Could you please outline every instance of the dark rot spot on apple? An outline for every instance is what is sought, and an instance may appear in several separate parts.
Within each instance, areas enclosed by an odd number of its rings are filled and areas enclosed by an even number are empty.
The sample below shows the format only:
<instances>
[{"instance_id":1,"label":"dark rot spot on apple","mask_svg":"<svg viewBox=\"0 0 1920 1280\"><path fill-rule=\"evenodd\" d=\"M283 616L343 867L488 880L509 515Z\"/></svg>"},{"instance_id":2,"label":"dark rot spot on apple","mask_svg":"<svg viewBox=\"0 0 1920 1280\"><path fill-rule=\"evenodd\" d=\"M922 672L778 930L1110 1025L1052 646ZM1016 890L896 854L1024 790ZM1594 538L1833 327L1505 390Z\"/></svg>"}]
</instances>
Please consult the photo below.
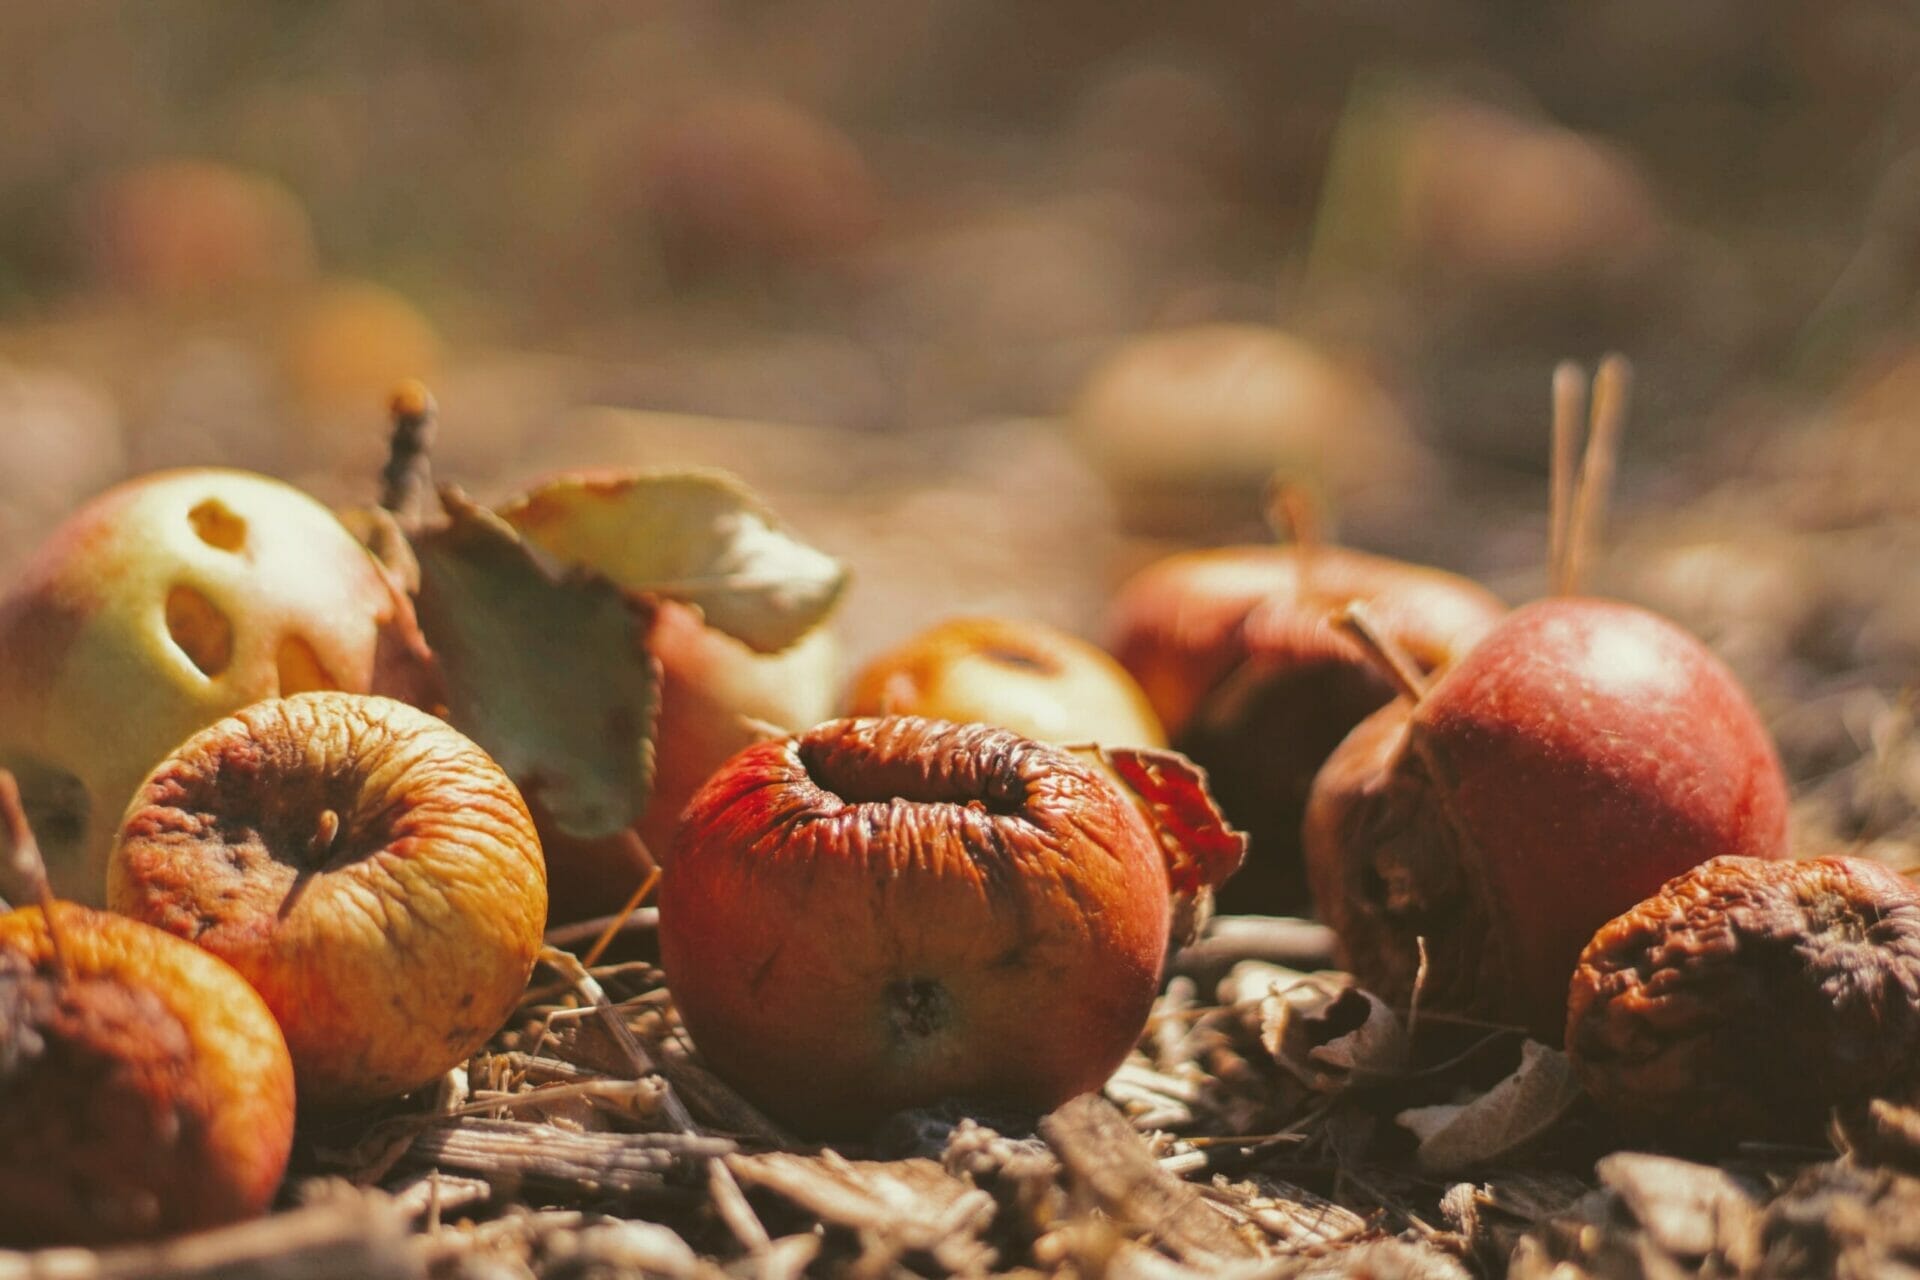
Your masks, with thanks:
<instances>
[{"instance_id":1,"label":"dark rot spot on apple","mask_svg":"<svg viewBox=\"0 0 1920 1280\"><path fill-rule=\"evenodd\" d=\"M1920 887L1880 864L1842 857L1792 863L1726 856L1696 867L1599 931L1582 956L1570 992L1566 1045L1583 1084L1599 1103L1629 1125L1666 1142L1712 1147L1758 1138L1816 1141L1833 1108L1860 1105L1875 1097L1909 1098L1920 1079Z\"/></svg>"},{"instance_id":2,"label":"dark rot spot on apple","mask_svg":"<svg viewBox=\"0 0 1920 1280\"><path fill-rule=\"evenodd\" d=\"M234 631L232 623L223 611L201 592L191 586L175 585L167 594L164 613L168 633L180 650L201 673L210 678L219 677L230 665L233 657Z\"/></svg>"},{"instance_id":3,"label":"dark rot spot on apple","mask_svg":"<svg viewBox=\"0 0 1920 1280\"><path fill-rule=\"evenodd\" d=\"M153 995L104 978L58 976L49 965L35 966L16 953L0 953L0 1132L0 1236L15 1244L143 1238L233 1216L234 1208L215 1201L216 1185L205 1173L214 1156L208 1145L211 1100L194 1069L192 1043L180 1020Z\"/></svg>"},{"instance_id":4,"label":"dark rot spot on apple","mask_svg":"<svg viewBox=\"0 0 1920 1280\"><path fill-rule=\"evenodd\" d=\"M218 499L207 499L194 506L187 515L197 536L210 547L229 553L240 553L245 547L248 529L245 519L234 513Z\"/></svg>"},{"instance_id":5,"label":"dark rot spot on apple","mask_svg":"<svg viewBox=\"0 0 1920 1280\"><path fill-rule=\"evenodd\" d=\"M929 979L904 979L887 984L885 999L890 1032L898 1040L909 1043L935 1037L949 1028L954 1014L952 998L942 983Z\"/></svg>"}]
</instances>

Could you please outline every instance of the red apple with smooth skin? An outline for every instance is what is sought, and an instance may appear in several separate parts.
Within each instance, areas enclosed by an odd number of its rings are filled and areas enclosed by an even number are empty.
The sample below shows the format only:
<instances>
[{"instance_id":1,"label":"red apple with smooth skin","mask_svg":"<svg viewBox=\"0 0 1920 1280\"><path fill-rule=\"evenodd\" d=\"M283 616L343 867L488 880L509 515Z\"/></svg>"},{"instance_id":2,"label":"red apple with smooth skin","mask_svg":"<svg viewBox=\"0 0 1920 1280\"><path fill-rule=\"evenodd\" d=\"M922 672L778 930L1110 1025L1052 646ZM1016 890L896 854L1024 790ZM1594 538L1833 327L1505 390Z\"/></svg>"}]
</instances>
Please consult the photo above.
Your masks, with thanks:
<instances>
[{"instance_id":1,"label":"red apple with smooth skin","mask_svg":"<svg viewBox=\"0 0 1920 1280\"><path fill-rule=\"evenodd\" d=\"M739 753L694 799L667 867L660 894L660 951L674 999L700 1051L723 1076L770 1113L808 1135L857 1134L897 1110L960 1096L1042 1111L1103 1083L1140 1035L1159 983L1169 930L1169 869L1159 838L1135 802L1101 771L1057 749L990 726L890 717L834 721Z\"/></svg>"},{"instance_id":2,"label":"red apple with smooth skin","mask_svg":"<svg viewBox=\"0 0 1920 1280\"><path fill-rule=\"evenodd\" d=\"M1505 613L1505 605L1478 584L1453 574L1338 547L1293 545L1222 548L1174 555L1141 571L1122 588L1111 611L1109 648L1144 690L1175 748L1209 771L1213 789L1229 819L1253 838L1249 863L1221 893L1223 909L1271 912L1301 909L1306 895L1300 852L1300 826L1313 776L1340 741L1366 716L1393 698L1395 690L1357 641L1335 624L1334 615L1353 602L1364 604L1374 625L1428 673L1443 668L1469 650Z\"/></svg>"},{"instance_id":3,"label":"red apple with smooth skin","mask_svg":"<svg viewBox=\"0 0 1920 1280\"><path fill-rule=\"evenodd\" d=\"M1319 912L1340 936L1340 963L1376 994L1404 1005L1413 994L1423 938L1429 966L1420 1006L1526 1027L1538 1038L1558 1044L1565 1025L1568 984L1582 949L1598 928L1691 867L1720 855L1786 857L1788 796L1776 750L1744 690L1712 652L1674 624L1640 608L1599 599L1560 597L1518 609L1412 704L1403 698L1375 713L1339 746L1321 772L1310 795L1304 834L1308 874Z\"/></svg>"}]
</instances>

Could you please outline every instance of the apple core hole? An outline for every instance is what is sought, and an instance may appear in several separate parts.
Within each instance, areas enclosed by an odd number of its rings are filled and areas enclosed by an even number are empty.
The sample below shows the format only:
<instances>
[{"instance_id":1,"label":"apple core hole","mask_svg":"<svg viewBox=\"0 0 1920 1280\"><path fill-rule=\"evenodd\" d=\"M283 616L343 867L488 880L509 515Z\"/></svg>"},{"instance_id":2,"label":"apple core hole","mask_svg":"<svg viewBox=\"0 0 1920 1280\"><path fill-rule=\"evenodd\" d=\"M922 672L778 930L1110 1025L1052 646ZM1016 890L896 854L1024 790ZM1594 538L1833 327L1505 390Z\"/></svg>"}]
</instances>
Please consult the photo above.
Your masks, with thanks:
<instances>
[{"instance_id":1,"label":"apple core hole","mask_svg":"<svg viewBox=\"0 0 1920 1280\"><path fill-rule=\"evenodd\" d=\"M940 1033L952 1023L954 1013L952 996L944 985L936 980L920 978L898 980L887 984L885 999L890 1027L897 1039L905 1041L922 1040Z\"/></svg>"},{"instance_id":2,"label":"apple core hole","mask_svg":"<svg viewBox=\"0 0 1920 1280\"><path fill-rule=\"evenodd\" d=\"M209 678L217 677L230 665L233 654L233 625L225 614L201 592L189 586L177 585L169 591L165 604L165 622L170 637L192 664Z\"/></svg>"},{"instance_id":3,"label":"apple core hole","mask_svg":"<svg viewBox=\"0 0 1920 1280\"><path fill-rule=\"evenodd\" d=\"M323 665L313 647L302 637L295 635L284 637L279 643L276 653L276 666L280 696L290 696L299 693L338 690L340 686Z\"/></svg>"},{"instance_id":4,"label":"apple core hole","mask_svg":"<svg viewBox=\"0 0 1920 1280\"><path fill-rule=\"evenodd\" d=\"M217 499L205 499L190 510L188 517L197 536L207 545L226 552L240 552L244 547L248 530L245 520L234 513Z\"/></svg>"},{"instance_id":5,"label":"apple core hole","mask_svg":"<svg viewBox=\"0 0 1920 1280\"><path fill-rule=\"evenodd\" d=\"M996 664L1042 675L1056 674L1060 668L1045 656L1031 651L1006 645L989 645L982 650L982 655Z\"/></svg>"}]
</instances>

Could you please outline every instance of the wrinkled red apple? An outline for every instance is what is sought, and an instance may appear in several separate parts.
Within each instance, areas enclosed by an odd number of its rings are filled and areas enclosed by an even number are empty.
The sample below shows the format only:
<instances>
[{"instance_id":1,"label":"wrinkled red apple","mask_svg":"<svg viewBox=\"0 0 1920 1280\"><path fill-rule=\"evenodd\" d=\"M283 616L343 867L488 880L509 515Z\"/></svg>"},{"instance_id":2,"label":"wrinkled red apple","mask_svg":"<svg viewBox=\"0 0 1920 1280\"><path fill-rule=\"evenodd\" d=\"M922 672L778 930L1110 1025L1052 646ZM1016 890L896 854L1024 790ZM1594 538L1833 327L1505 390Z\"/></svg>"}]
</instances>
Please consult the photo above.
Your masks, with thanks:
<instances>
[{"instance_id":1,"label":"wrinkled red apple","mask_svg":"<svg viewBox=\"0 0 1920 1280\"><path fill-rule=\"evenodd\" d=\"M997 725L1043 742L1158 747L1166 736L1136 682L1104 650L1038 621L959 617L930 628L869 662L853 680L847 714L858 716L897 714Z\"/></svg>"},{"instance_id":2,"label":"wrinkled red apple","mask_svg":"<svg viewBox=\"0 0 1920 1280\"><path fill-rule=\"evenodd\" d=\"M1339 934L1341 963L1381 997L1405 1003L1413 993L1423 939L1429 965L1420 1005L1526 1027L1541 1039L1558 1042L1565 1026L1567 989L1578 956L1597 928L1701 861L1728 854L1777 859L1787 855L1787 790L1774 746L1741 686L1710 651L1673 624L1636 607L1592 598L1560 597L1519 608L1431 686L1417 704L1399 699L1364 721L1329 758L1310 795L1304 833L1309 880L1319 912Z\"/></svg>"},{"instance_id":3,"label":"wrinkled red apple","mask_svg":"<svg viewBox=\"0 0 1920 1280\"><path fill-rule=\"evenodd\" d=\"M192 736L155 768L133 799L107 871L111 907L195 943L231 963L261 994L286 1033L303 1105L355 1104L413 1090L462 1062L500 1028L520 999L541 942L546 916L545 870L540 845L519 791L487 753L443 721L390 699L326 691L258 702Z\"/></svg>"},{"instance_id":4,"label":"wrinkled red apple","mask_svg":"<svg viewBox=\"0 0 1920 1280\"><path fill-rule=\"evenodd\" d=\"M91 904L102 901L104 865L123 811L142 777L181 740L222 716L263 698L316 689L383 692L412 701L429 701L425 654L410 604L373 558L326 508L291 486L255 474L217 469L186 469L151 474L111 489L78 510L48 536L0 603L0 765L17 773L58 894Z\"/></svg>"},{"instance_id":5,"label":"wrinkled red apple","mask_svg":"<svg viewBox=\"0 0 1920 1280\"><path fill-rule=\"evenodd\" d=\"M287 1166L294 1129L294 1077L285 1042L264 1002L233 969L217 958L143 923L58 902L51 917L59 933L57 953L44 913L38 906L0 915L0 1244L99 1244L174 1234L256 1216L269 1208Z\"/></svg>"},{"instance_id":6,"label":"wrinkled red apple","mask_svg":"<svg viewBox=\"0 0 1920 1280\"><path fill-rule=\"evenodd\" d=\"M1296 545L1223 548L1175 555L1150 566L1123 586L1110 612L1109 647L1144 690L1177 749L1209 771L1212 788L1228 818L1253 838L1248 864L1220 895L1225 908L1272 913L1305 906L1299 829L1309 788L1320 765L1353 727L1394 696L1394 688L1357 642L1334 623L1334 615L1353 602L1364 603L1376 627L1430 673L1464 655L1506 611L1485 588L1456 575L1337 547Z\"/></svg>"},{"instance_id":7,"label":"wrinkled red apple","mask_svg":"<svg viewBox=\"0 0 1920 1280\"><path fill-rule=\"evenodd\" d=\"M895 717L831 721L797 737L763 743L738 754L695 798L666 869L660 896L660 952L676 1002L701 1053L746 1096L798 1129L815 1134L856 1132L896 1110L959 1096L1042 1110L1101 1084L1136 1041L1158 987L1169 927L1170 862L1148 814L1104 773L1063 752L998 728ZM1227 837L1218 874L1238 862L1238 839ZM1220 830L1208 807L1198 825Z\"/></svg>"}]
</instances>

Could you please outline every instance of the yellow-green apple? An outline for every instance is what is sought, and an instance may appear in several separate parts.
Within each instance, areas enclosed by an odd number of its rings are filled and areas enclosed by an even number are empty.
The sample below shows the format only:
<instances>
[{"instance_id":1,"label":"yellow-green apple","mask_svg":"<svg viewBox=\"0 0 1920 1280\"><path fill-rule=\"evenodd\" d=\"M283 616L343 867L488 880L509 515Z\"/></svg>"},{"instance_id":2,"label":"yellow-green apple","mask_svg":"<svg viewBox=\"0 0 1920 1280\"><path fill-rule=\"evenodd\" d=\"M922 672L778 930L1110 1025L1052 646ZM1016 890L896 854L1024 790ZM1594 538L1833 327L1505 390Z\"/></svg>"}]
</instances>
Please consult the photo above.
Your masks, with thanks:
<instances>
[{"instance_id":1,"label":"yellow-green apple","mask_svg":"<svg viewBox=\"0 0 1920 1280\"><path fill-rule=\"evenodd\" d=\"M1775 747L1742 687L1710 650L1669 621L1633 606L1593 598L1556 596L1515 610L1418 697L1397 700L1370 716L1334 751L1314 783L1303 830L1307 869L1317 909L1338 934L1340 962L1383 999L1408 1001L1422 972L1421 1006L1527 1027L1538 1038L1558 1042L1565 1026L1568 985L1581 950L1599 927L1690 867L1722 854L1778 859L1787 855L1787 792Z\"/></svg>"},{"instance_id":2,"label":"yellow-green apple","mask_svg":"<svg viewBox=\"0 0 1920 1280\"><path fill-rule=\"evenodd\" d=\"M1158 987L1168 938L1171 863L1145 811L1104 772L1067 753L1000 728L903 717L836 720L741 751L702 789L689 808L661 885L659 945L670 988L698 1048L718 1071L769 1112L808 1134L852 1134L899 1109L959 1096L1042 1110L1101 1084L1138 1037Z\"/></svg>"},{"instance_id":3,"label":"yellow-green apple","mask_svg":"<svg viewBox=\"0 0 1920 1280\"><path fill-rule=\"evenodd\" d=\"M314 689L387 692L415 701L430 700L428 665L409 602L378 564L326 508L289 485L245 472L188 468L153 474L113 488L85 505L47 536L0 604L0 765L18 774L59 894L98 904L105 864L122 813L142 777L183 738L222 716L262 698Z\"/></svg>"},{"instance_id":4,"label":"yellow-green apple","mask_svg":"<svg viewBox=\"0 0 1920 1280\"><path fill-rule=\"evenodd\" d=\"M295 1123L294 1075L282 1034L259 995L225 962L159 930L126 918L61 902L50 907L58 946L41 907L0 914L0 1244L100 1244L179 1233L259 1215L269 1207L287 1166Z\"/></svg>"},{"instance_id":5,"label":"yellow-green apple","mask_svg":"<svg viewBox=\"0 0 1920 1280\"><path fill-rule=\"evenodd\" d=\"M1497 598L1467 578L1334 546L1294 544L1221 548L1173 555L1148 567L1122 586L1111 610L1108 646L1143 689L1176 748L1207 769L1223 810L1253 840L1248 865L1221 893L1223 908L1264 912L1302 909L1306 884L1300 858L1300 827L1309 788L1320 765L1355 725L1394 696L1394 687L1360 645L1334 622L1335 614L1356 602L1364 605L1375 626L1428 673L1442 668L1469 650L1506 611Z\"/></svg>"},{"instance_id":6,"label":"yellow-green apple","mask_svg":"<svg viewBox=\"0 0 1920 1280\"><path fill-rule=\"evenodd\" d=\"M153 770L134 796L108 868L108 899L114 909L187 939L230 962L261 994L286 1033L303 1105L351 1105L413 1090L459 1064L498 1030L521 998L547 920L545 872L540 844L521 794L492 758L450 725L392 699L330 691L257 702L191 736Z\"/></svg>"},{"instance_id":7,"label":"yellow-green apple","mask_svg":"<svg viewBox=\"0 0 1920 1280\"><path fill-rule=\"evenodd\" d=\"M1032 621L991 618L958 618L936 625L872 660L853 680L847 714L858 716L901 714L956 721L994 724L1046 742L1158 747L1166 742L1160 723L1134 679L1105 651L1056 628Z\"/></svg>"}]
</instances>

